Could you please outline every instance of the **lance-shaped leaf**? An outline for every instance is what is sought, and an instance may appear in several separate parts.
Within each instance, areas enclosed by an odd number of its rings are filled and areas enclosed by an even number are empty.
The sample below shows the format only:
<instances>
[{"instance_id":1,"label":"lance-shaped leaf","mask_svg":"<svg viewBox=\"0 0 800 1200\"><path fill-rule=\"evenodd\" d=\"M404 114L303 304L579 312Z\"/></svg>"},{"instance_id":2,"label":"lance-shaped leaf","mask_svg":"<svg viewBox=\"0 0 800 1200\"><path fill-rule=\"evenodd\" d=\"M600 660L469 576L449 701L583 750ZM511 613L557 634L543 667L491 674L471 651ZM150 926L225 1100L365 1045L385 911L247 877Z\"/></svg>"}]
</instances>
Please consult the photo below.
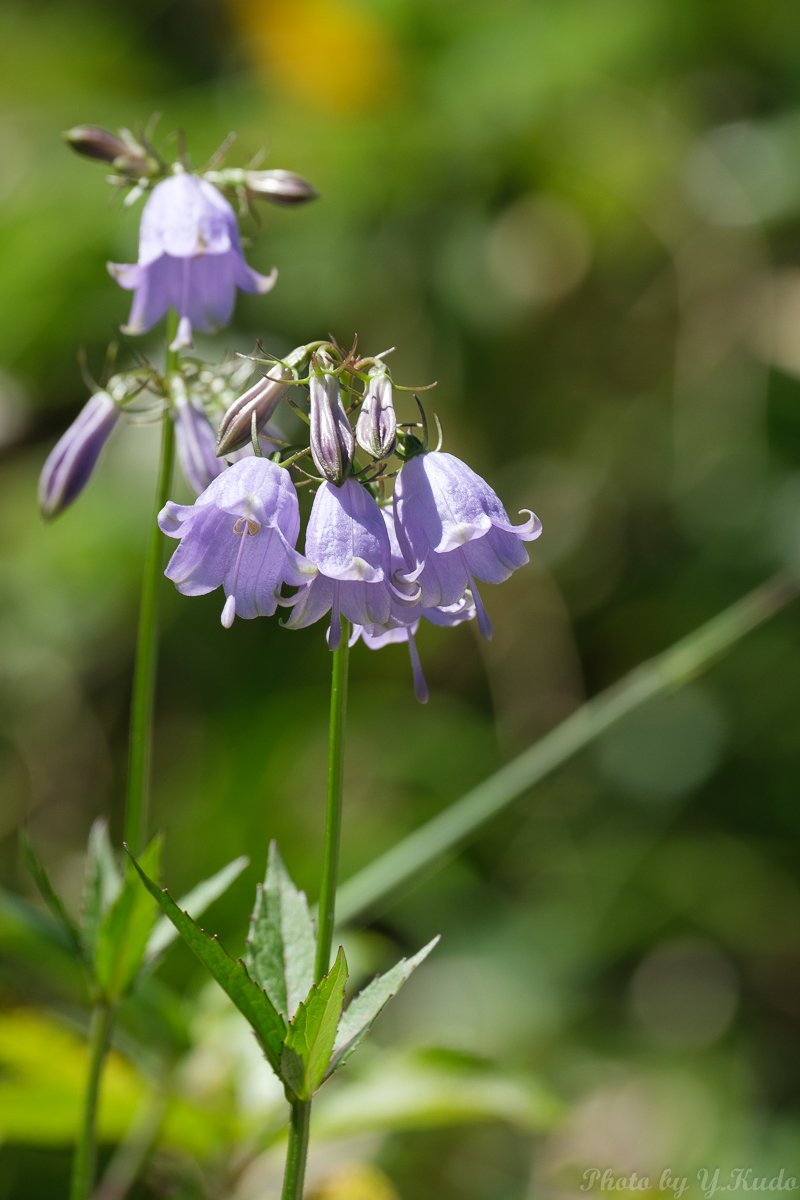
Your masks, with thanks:
<instances>
[{"instance_id":1,"label":"lance-shaped leaf","mask_svg":"<svg viewBox=\"0 0 800 1200\"><path fill-rule=\"evenodd\" d=\"M134 873L129 867L118 895L102 917L97 931L94 955L94 971L97 982L106 999L116 1000L126 992L141 968L148 940L152 931L154 920L153 908ZM161 838L156 836L141 855L142 869L154 877L159 873L161 850Z\"/></svg>"},{"instance_id":2,"label":"lance-shaped leaf","mask_svg":"<svg viewBox=\"0 0 800 1200\"><path fill-rule=\"evenodd\" d=\"M348 971L343 949L340 947L331 971L319 983L313 985L307 997L299 1007L286 1036L282 1057L282 1078L299 1099L308 1101L324 1080L330 1059L343 1006L344 992Z\"/></svg>"},{"instance_id":3,"label":"lance-shaped leaf","mask_svg":"<svg viewBox=\"0 0 800 1200\"><path fill-rule=\"evenodd\" d=\"M214 900L221 896L249 864L249 858L242 856L229 863L213 876L199 884L177 900L178 907L183 911L190 911L196 917L202 914ZM160 917L157 922L147 943L145 958L148 965L152 964L174 940L178 935L178 931L167 917Z\"/></svg>"},{"instance_id":4,"label":"lance-shaped leaf","mask_svg":"<svg viewBox=\"0 0 800 1200\"><path fill-rule=\"evenodd\" d=\"M24 858L44 901L59 924L76 956L85 960L85 952L81 941L80 932L70 916L55 889L44 866L37 857L27 831L23 828L20 833L20 841Z\"/></svg>"},{"instance_id":5,"label":"lance-shaped leaf","mask_svg":"<svg viewBox=\"0 0 800 1200\"><path fill-rule=\"evenodd\" d=\"M251 978L243 962L232 958L217 939L206 934L187 913L182 911L168 893L149 878L132 858L135 867L147 889L183 939L210 972L251 1026L271 1066L280 1075L281 1049L286 1029L285 1023L262 988Z\"/></svg>"},{"instance_id":6,"label":"lance-shaped leaf","mask_svg":"<svg viewBox=\"0 0 800 1200\"><path fill-rule=\"evenodd\" d=\"M93 957L99 928L104 915L111 906L122 888L122 877L109 839L106 821L102 818L95 821L91 829L89 838L84 886L82 913L83 917L82 926L83 940L89 952Z\"/></svg>"},{"instance_id":7,"label":"lance-shaped leaf","mask_svg":"<svg viewBox=\"0 0 800 1200\"><path fill-rule=\"evenodd\" d=\"M355 997L343 1015L337 1033L329 1067L329 1074L342 1065L369 1030L373 1022L385 1006L397 993L416 968L421 964L439 941L438 935L413 957L401 960L385 974L378 976Z\"/></svg>"},{"instance_id":8,"label":"lance-shaped leaf","mask_svg":"<svg viewBox=\"0 0 800 1200\"><path fill-rule=\"evenodd\" d=\"M277 1008L288 1018L292 1017L301 1001L306 997L314 981L315 951L314 929L305 895L295 887L281 859L276 843L270 845L267 871L264 885L259 887L250 924L245 962L251 974L266 991Z\"/></svg>"}]
</instances>

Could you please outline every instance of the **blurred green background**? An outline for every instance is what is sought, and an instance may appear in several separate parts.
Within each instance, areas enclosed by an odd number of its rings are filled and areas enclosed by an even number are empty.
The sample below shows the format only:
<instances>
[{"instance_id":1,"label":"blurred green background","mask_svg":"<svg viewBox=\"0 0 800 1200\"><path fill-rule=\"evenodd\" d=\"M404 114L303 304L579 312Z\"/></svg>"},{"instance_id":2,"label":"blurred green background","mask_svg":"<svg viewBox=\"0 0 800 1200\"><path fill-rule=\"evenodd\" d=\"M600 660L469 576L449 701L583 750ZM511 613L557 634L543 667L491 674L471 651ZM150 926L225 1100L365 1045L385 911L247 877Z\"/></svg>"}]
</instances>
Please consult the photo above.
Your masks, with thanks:
<instances>
[{"instance_id":1,"label":"blurred green background","mask_svg":"<svg viewBox=\"0 0 800 1200\"><path fill-rule=\"evenodd\" d=\"M106 813L119 840L134 626L157 451L152 427L120 429L84 496L49 528L36 512L35 481L45 455L85 400L77 347L97 374L130 304L103 264L134 259L138 212L111 202L102 167L69 154L58 134L78 122L133 126L159 111L158 143L182 127L196 166L235 128L234 164L267 146L267 166L294 169L315 183L322 200L296 212L263 207L248 258L281 278L271 296L239 299L234 328L198 344L208 359L264 341L275 352L329 333L374 352L395 344L394 371L409 384L440 381L433 398L450 448L492 481L511 512L530 504L545 524L530 567L485 596L497 632L486 646L468 629L423 631L419 642L433 694L427 709L415 705L403 649L354 653L343 870L350 875L634 665L674 641L800 553L800 7L788 2L652 0L242 0L124 5L9 0L0 10L0 545L5 566L0 579L0 869L7 889L34 899L16 839L22 821L74 906L90 821ZM800 1174L800 911L797 786L800 634L792 611L752 635L708 675L629 718L495 822L451 862L378 911L347 945L365 975L442 932L442 944L383 1020L368 1049L321 1097L310 1179L325 1200L557 1200L580 1195L587 1167L651 1175L653 1196L666 1168L700 1194L696 1170L744 1166L763 1176ZM165 879L179 892L244 851L252 864L206 921L238 953L270 837L313 897L318 876L329 661L320 627L291 635L272 620L220 628L218 595L191 602L165 589L152 814L167 836ZM155 1122L147 1093L174 1097L137 1196L256 1198L276 1194L281 1149L261 1151L257 1131L279 1128L284 1109L242 1023L211 991L189 951L173 949L162 976L184 999L172 1033L134 1014L122 1021L105 1097L103 1165L132 1119ZM81 1085L81 994L65 960L46 954L4 918L0 951L0 1200L64 1195ZM160 354L157 336L122 350Z\"/></svg>"}]
</instances>

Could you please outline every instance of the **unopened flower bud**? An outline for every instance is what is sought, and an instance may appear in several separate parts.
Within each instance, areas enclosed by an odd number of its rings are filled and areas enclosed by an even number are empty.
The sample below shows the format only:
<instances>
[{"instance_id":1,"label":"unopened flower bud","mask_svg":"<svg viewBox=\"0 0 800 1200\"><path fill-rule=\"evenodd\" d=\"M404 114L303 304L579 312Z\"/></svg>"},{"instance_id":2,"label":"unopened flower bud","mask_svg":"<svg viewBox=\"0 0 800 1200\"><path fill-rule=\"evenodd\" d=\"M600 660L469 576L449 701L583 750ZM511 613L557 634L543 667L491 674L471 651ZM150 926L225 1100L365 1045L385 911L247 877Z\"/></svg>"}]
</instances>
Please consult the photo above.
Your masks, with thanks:
<instances>
[{"instance_id":1,"label":"unopened flower bud","mask_svg":"<svg viewBox=\"0 0 800 1200\"><path fill-rule=\"evenodd\" d=\"M171 415L175 425L176 447L183 474L189 484L198 496L225 468L225 464L216 456L214 430L200 403L188 395L182 380L177 379L173 387L173 400Z\"/></svg>"},{"instance_id":2,"label":"unopened flower bud","mask_svg":"<svg viewBox=\"0 0 800 1200\"><path fill-rule=\"evenodd\" d=\"M259 171L247 169L244 173L244 185L249 193L258 198L263 198L284 206L294 206L317 198L318 193L307 181L293 172L281 169Z\"/></svg>"},{"instance_id":3,"label":"unopened flower bud","mask_svg":"<svg viewBox=\"0 0 800 1200\"><path fill-rule=\"evenodd\" d=\"M44 518L53 518L66 508L77 496L88 481L100 453L119 417L119 408L107 391L99 391L92 396L75 420L58 442L46 460L39 479L39 505Z\"/></svg>"},{"instance_id":4,"label":"unopened flower bud","mask_svg":"<svg viewBox=\"0 0 800 1200\"><path fill-rule=\"evenodd\" d=\"M262 430L274 413L280 401L297 376L296 370L309 355L307 346L301 346L290 353L283 362L276 363L266 374L232 403L224 415L218 431L216 453L220 456L226 456L245 446L251 441L255 427L256 434Z\"/></svg>"},{"instance_id":5,"label":"unopened flower bud","mask_svg":"<svg viewBox=\"0 0 800 1200\"><path fill-rule=\"evenodd\" d=\"M355 450L355 438L341 399L338 378L332 374L312 374L310 381L310 446L313 459L322 476L331 483L340 485L349 474ZM323 352L318 355L316 361L323 369L332 369L334 364L328 355Z\"/></svg>"},{"instance_id":6,"label":"unopened flower bud","mask_svg":"<svg viewBox=\"0 0 800 1200\"><path fill-rule=\"evenodd\" d=\"M367 393L363 402L356 426L356 438L360 446L377 461L390 457L395 447L397 436L397 423L393 403L391 378L383 364L371 368Z\"/></svg>"},{"instance_id":7,"label":"unopened flower bud","mask_svg":"<svg viewBox=\"0 0 800 1200\"><path fill-rule=\"evenodd\" d=\"M86 157L113 164L117 170L125 174L136 176L151 174L155 164L148 152L129 135L122 138L99 126L84 125L72 128L63 134L65 141L78 153Z\"/></svg>"}]
</instances>

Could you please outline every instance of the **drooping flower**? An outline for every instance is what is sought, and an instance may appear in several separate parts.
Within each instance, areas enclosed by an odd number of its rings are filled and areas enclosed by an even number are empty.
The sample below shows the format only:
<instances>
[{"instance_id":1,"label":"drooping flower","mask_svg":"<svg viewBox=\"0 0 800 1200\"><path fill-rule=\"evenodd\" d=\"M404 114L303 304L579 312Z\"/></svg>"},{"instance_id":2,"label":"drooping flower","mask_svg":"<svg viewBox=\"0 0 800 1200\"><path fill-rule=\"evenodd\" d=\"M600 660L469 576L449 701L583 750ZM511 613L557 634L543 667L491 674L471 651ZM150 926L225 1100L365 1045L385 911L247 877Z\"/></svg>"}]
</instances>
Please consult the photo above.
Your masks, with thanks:
<instances>
[{"instance_id":1,"label":"drooping flower","mask_svg":"<svg viewBox=\"0 0 800 1200\"><path fill-rule=\"evenodd\" d=\"M414 603L419 591L400 577L393 580L390 543L381 511L371 494L354 479L350 478L337 487L325 481L315 495L306 533L305 556L318 572L288 603L293 609L286 623L288 628L304 628L331 612L328 642L332 650L338 646L341 634L340 615L357 625L369 626L386 624L390 620L393 603Z\"/></svg>"},{"instance_id":2,"label":"drooping flower","mask_svg":"<svg viewBox=\"0 0 800 1200\"><path fill-rule=\"evenodd\" d=\"M267 293L276 282L276 271L265 277L249 267L244 259L235 214L229 203L211 183L197 176L182 171L156 184L144 207L140 229L138 262L134 264L109 264L110 272L122 287L135 293L126 333L139 334L151 329L172 307L181 318L172 349L191 344L193 330L210 331L230 322L237 289L252 293Z\"/></svg>"},{"instance_id":3,"label":"drooping flower","mask_svg":"<svg viewBox=\"0 0 800 1200\"><path fill-rule=\"evenodd\" d=\"M356 425L356 438L360 446L376 460L382 460L390 456L394 451L397 433L397 422L393 403L391 379L385 367L381 364L371 369L367 392Z\"/></svg>"},{"instance_id":4,"label":"drooping flower","mask_svg":"<svg viewBox=\"0 0 800 1200\"><path fill-rule=\"evenodd\" d=\"M77 417L60 439L46 460L40 475L38 495L41 512L47 519L56 516L74 500L88 481L101 451L119 418L120 411L115 401L107 391L98 391L90 398Z\"/></svg>"},{"instance_id":5,"label":"drooping flower","mask_svg":"<svg viewBox=\"0 0 800 1200\"><path fill-rule=\"evenodd\" d=\"M225 468L225 462L217 456L214 430L200 402L188 394L184 386L174 389L171 415L175 426L176 448L184 477L197 495L203 492L209 485Z\"/></svg>"},{"instance_id":6,"label":"drooping flower","mask_svg":"<svg viewBox=\"0 0 800 1200\"><path fill-rule=\"evenodd\" d=\"M204 595L222 586L226 597L221 619L224 627L230 627L236 615L246 619L274 614L283 582L299 587L315 572L295 549L300 523L297 495L288 471L265 458L249 457L236 462L215 479L190 507L169 502L159 514L159 526L166 535L180 539L180 544L172 556L165 572L182 594L189 596Z\"/></svg>"},{"instance_id":7,"label":"drooping flower","mask_svg":"<svg viewBox=\"0 0 800 1200\"><path fill-rule=\"evenodd\" d=\"M309 381L310 403L310 447L313 460L322 476L331 483L338 485L346 478L351 468L355 449L355 438L341 399L339 381L335 374L313 372ZM323 372L329 372L334 366L332 359L323 351L315 357L315 365L319 365Z\"/></svg>"},{"instance_id":8,"label":"drooping flower","mask_svg":"<svg viewBox=\"0 0 800 1200\"><path fill-rule=\"evenodd\" d=\"M498 497L485 481L460 460L446 452L432 451L416 455L402 466L395 485L394 505L397 536L404 555L422 589L424 606L433 608L446 607L458 602L469 587L475 604L479 628L485 637L491 637L491 626L476 585L476 580L500 583L530 560L521 542L537 539L541 532L541 521L528 509L528 520L517 526L512 525Z\"/></svg>"}]
</instances>

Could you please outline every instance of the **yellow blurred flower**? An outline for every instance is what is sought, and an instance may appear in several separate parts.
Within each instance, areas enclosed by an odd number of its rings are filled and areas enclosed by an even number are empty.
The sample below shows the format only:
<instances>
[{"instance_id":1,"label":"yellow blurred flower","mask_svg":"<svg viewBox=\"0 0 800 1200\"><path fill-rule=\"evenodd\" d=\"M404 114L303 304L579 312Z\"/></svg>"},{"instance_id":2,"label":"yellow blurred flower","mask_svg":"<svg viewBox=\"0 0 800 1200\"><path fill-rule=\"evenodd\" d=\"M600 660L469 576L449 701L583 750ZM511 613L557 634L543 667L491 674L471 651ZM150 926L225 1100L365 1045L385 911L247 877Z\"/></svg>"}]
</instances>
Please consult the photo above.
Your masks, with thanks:
<instances>
[{"instance_id":1,"label":"yellow blurred flower","mask_svg":"<svg viewBox=\"0 0 800 1200\"><path fill-rule=\"evenodd\" d=\"M400 1200L398 1194L384 1174L373 1167L365 1164L349 1164L340 1168L321 1185L311 1193L309 1200Z\"/></svg>"},{"instance_id":2,"label":"yellow blurred flower","mask_svg":"<svg viewBox=\"0 0 800 1200\"><path fill-rule=\"evenodd\" d=\"M372 107L392 86L397 67L395 47L385 26L365 5L347 0L233 0L234 13L244 36L245 45L259 73L265 76L277 90L297 96L318 107L341 112L357 112Z\"/></svg>"}]
</instances>

